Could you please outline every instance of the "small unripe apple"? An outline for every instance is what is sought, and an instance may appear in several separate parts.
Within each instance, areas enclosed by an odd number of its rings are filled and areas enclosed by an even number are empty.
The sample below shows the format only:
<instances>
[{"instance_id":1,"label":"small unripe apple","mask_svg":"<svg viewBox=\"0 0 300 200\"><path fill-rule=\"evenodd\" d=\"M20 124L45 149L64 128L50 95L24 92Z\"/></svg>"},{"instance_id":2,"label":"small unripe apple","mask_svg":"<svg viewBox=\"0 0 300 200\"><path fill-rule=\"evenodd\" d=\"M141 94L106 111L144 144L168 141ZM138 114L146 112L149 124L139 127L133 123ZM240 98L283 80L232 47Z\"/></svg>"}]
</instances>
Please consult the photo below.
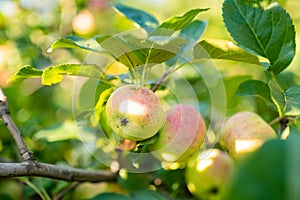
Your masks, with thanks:
<instances>
[{"instance_id":1,"label":"small unripe apple","mask_svg":"<svg viewBox=\"0 0 300 200\"><path fill-rule=\"evenodd\" d=\"M164 110L159 99L156 94L149 89L145 87L139 85L130 85L121 86L112 93L107 102L106 106L106 110L108 121L113 131L118 135L123 138L136 141L144 140L149 138L156 134L162 126L165 120L165 115Z\"/></svg>"},{"instance_id":2,"label":"small unripe apple","mask_svg":"<svg viewBox=\"0 0 300 200\"><path fill-rule=\"evenodd\" d=\"M157 141L153 144L148 147L152 152L155 157L162 161L173 162L181 162L186 160L194 153L200 148L204 140L206 131L206 127L203 118L197 110L191 106L183 104L178 104L173 107L168 113L166 117L166 122L164 126L160 132Z\"/></svg>"},{"instance_id":3,"label":"small unripe apple","mask_svg":"<svg viewBox=\"0 0 300 200\"><path fill-rule=\"evenodd\" d=\"M200 199L206 199L213 200L221 199L222 195L226 192L227 188L230 184L235 170L234 162L230 156L226 153L218 149L210 149L194 155L189 159L187 165L185 175L187 186L190 192L196 197Z\"/></svg>"},{"instance_id":4,"label":"small unripe apple","mask_svg":"<svg viewBox=\"0 0 300 200\"><path fill-rule=\"evenodd\" d=\"M267 140L276 138L277 136L275 132L271 126L263 120L260 116L255 113L251 112L238 112L232 116L226 121L222 131L220 143L224 149L228 150L229 153L233 158L238 159L256 150Z\"/></svg>"}]
</instances>

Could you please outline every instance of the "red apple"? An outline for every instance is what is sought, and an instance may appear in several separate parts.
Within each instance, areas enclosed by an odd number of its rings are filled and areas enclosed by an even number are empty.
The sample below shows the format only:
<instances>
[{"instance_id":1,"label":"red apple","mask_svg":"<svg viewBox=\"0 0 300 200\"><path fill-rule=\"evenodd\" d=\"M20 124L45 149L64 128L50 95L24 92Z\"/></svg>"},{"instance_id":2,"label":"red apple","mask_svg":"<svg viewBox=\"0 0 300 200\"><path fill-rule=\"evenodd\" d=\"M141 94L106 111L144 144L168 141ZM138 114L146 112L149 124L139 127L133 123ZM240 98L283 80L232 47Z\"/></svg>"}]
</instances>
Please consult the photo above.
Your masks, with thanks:
<instances>
[{"instance_id":1,"label":"red apple","mask_svg":"<svg viewBox=\"0 0 300 200\"><path fill-rule=\"evenodd\" d=\"M153 144L148 147L152 152L154 156L163 161L172 162L180 162L184 161L188 158L200 148L204 140L206 131L206 127L203 118L197 110L191 106L183 104L176 105L168 112L165 125L160 132L157 141Z\"/></svg>"},{"instance_id":2,"label":"red apple","mask_svg":"<svg viewBox=\"0 0 300 200\"><path fill-rule=\"evenodd\" d=\"M120 87L114 91L107 101L106 109L107 117L112 129L116 132L116 134L123 138L136 141L144 140L149 138L156 134L162 126L165 120L165 115L164 110L159 99L156 94L149 89L145 87L138 85L126 85Z\"/></svg>"},{"instance_id":3,"label":"red apple","mask_svg":"<svg viewBox=\"0 0 300 200\"><path fill-rule=\"evenodd\" d=\"M222 131L220 143L224 149L228 150L229 154L236 159L243 157L259 148L266 140L273 139L277 137L275 132L270 125L263 120L260 116L255 113L251 112L238 112L232 116L226 121Z\"/></svg>"}]
</instances>

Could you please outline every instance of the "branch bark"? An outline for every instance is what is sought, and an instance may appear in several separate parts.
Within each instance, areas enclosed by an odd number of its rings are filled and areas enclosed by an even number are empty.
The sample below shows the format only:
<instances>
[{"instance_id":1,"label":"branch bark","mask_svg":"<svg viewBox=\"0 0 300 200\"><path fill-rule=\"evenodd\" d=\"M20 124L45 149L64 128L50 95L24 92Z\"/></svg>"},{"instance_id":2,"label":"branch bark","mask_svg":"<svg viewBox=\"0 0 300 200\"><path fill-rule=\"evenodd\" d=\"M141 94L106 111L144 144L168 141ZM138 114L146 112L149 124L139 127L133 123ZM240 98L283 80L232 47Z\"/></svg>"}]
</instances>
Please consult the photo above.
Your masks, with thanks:
<instances>
[{"instance_id":1,"label":"branch bark","mask_svg":"<svg viewBox=\"0 0 300 200\"><path fill-rule=\"evenodd\" d=\"M59 180L64 180L69 182L76 181L80 182L84 181L93 182L99 182L104 181L109 182L116 181L116 174L109 171L99 170L95 171L91 171L66 167L64 167L43 163L32 161L26 161L28 162L14 163L0 163L0 177L13 177L32 176L36 176L56 179Z\"/></svg>"},{"instance_id":2,"label":"branch bark","mask_svg":"<svg viewBox=\"0 0 300 200\"><path fill-rule=\"evenodd\" d=\"M5 95L0 87L0 117L9 130L15 141L21 155L23 162L19 163L0 163L0 177L11 177L32 176L36 176L68 181L70 182L73 181L81 182L85 181L92 182L98 182L105 181L107 182L116 181L116 174L108 170L100 170L94 171L72 168L63 167L44 163L38 162L34 159L33 153L29 151L23 139L19 130L10 115L8 104Z\"/></svg>"},{"instance_id":3,"label":"branch bark","mask_svg":"<svg viewBox=\"0 0 300 200\"><path fill-rule=\"evenodd\" d=\"M0 116L2 119L5 125L8 128L16 143L21 157L23 161L29 161L29 160L33 161L34 159L33 153L29 151L23 139L19 130L14 122L10 116L10 113L6 97L3 92L1 88L0 89Z\"/></svg>"}]
</instances>

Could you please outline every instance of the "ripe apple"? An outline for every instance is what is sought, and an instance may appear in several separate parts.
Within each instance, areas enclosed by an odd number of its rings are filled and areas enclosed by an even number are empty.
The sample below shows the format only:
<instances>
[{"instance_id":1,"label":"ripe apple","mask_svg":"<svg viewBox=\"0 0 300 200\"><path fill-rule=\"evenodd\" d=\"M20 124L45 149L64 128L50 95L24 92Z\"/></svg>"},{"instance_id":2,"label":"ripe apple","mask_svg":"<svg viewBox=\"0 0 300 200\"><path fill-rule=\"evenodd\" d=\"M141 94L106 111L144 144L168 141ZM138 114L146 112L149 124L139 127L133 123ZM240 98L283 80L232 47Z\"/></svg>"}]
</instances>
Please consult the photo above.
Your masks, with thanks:
<instances>
[{"instance_id":1,"label":"ripe apple","mask_svg":"<svg viewBox=\"0 0 300 200\"><path fill-rule=\"evenodd\" d=\"M204 140L206 131L206 127L203 118L197 110L191 106L183 104L177 104L169 111L166 117L166 122L159 134L157 141L153 144L149 146L149 150L151 150L153 155L157 158L162 161L173 162L181 162L186 160L194 153L200 148Z\"/></svg>"},{"instance_id":2,"label":"ripe apple","mask_svg":"<svg viewBox=\"0 0 300 200\"><path fill-rule=\"evenodd\" d=\"M144 140L149 138L156 134L162 126L165 120L165 115L164 110L159 99L154 92L147 88L139 85L134 85L132 84L119 87L112 93L107 102L106 106L106 110L108 121L113 131L118 135L123 138L131 140L138 141Z\"/></svg>"},{"instance_id":3,"label":"ripe apple","mask_svg":"<svg viewBox=\"0 0 300 200\"><path fill-rule=\"evenodd\" d=\"M224 149L228 150L229 153L233 158L238 159L244 157L251 152L255 151L257 149L267 140L276 138L277 136L275 132L270 125L265 122L260 116L255 113L251 112L238 112L232 116L226 121L222 131L220 143Z\"/></svg>"},{"instance_id":4,"label":"ripe apple","mask_svg":"<svg viewBox=\"0 0 300 200\"><path fill-rule=\"evenodd\" d=\"M190 192L196 197L200 199L221 199L224 194L229 186L235 170L234 162L230 156L226 153L218 149L209 149L211 150L206 150L198 154L195 154L188 160L185 175L187 186Z\"/></svg>"}]
</instances>

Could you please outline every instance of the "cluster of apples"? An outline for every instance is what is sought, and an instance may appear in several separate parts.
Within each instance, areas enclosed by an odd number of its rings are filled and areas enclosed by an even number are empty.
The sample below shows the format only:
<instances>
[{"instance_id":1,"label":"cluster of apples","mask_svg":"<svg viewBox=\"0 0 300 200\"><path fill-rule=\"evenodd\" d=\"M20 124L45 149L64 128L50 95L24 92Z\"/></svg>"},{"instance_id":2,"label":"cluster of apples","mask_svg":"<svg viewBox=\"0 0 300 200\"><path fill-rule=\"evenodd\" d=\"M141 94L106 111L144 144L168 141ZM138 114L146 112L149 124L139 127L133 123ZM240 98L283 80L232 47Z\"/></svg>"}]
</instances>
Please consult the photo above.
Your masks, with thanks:
<instances>
[{"instance_id":1,"label":"cluster of apples","mask_svg":"<svg viewBox=\"0 0 300 200\"><path fill-rule=\"evenodd\" d=\"M158 136L154 143L149 145L148 147L151 153L157 158L162 161L171 162L180 162L185 161L200 148L204 140L206 132L205 122L199 112L192 106L184 104L178 104L173 107L166 113L157 95L151 90L143 86L130 84L118 88L112 93L107 102L106 107L107 118L113 131L122 138L134 141L141 141L146 140L158 134Z\"/></svg>"},{"instance_id":2,"label":"cluster of apples","mask_svg":"<svg viewBox=\"0 0 300 200\"><path fill-rule=\"evenodd\" d=\"M232 179L235 170L236 162L255 151L266 141L278 137L270 125L265 122L260 116L252 112L239 112L228 118L222 129L220 143L224 150L215 148L202 151L199 150L203 143L206 135L206 126L202 116L194 107L184 104L178 104L173 107L166 113L164 110L160 100L154 92L147 88L139 85L125 85L116 89L109 98L107 102L106 109L107 117L113 131L122 138L133 141L141 141L146 140L158 134L156 141L148 146L150 151L158 160L169 162L186 162L186 177L187 187L194 196L200 199L220 199Z\"/></svg>"},{"instance_id":3,"label":"cluster of apples","mask_svg":"<svg viewBox=\"0 0 300 200\"><path fill-rule=\"evenodd\" d=\"M218 149L212 149L201 152L197 155L194 155L188 162L186 170L186 179L188 188L192 194L200 199L223 199L230 184L233 179L237 164L257 150L262 144L268 140L277 138L276 133L269 124L264 121L260 116L252 112L238 112L227 119L221 133L220 143L225 151Z\"/></svg>"}]
</instances>

